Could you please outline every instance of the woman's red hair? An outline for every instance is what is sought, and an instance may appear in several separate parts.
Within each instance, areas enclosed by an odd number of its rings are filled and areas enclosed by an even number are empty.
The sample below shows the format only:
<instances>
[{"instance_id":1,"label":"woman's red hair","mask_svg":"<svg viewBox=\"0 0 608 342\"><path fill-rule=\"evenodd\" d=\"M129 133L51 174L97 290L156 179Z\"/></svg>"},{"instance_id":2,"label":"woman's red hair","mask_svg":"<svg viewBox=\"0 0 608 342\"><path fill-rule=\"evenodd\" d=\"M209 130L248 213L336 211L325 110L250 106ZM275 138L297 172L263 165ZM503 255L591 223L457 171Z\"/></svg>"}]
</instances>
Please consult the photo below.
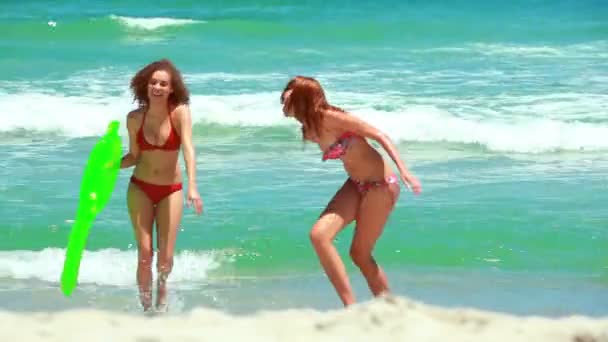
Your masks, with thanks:
<instances>
[{"instance_id":1,"label":"woman's red hair","mask_svg":"<svg viewBox=\"0 0 608 342\"><path fill-rule=\"evenodd\" d=\"M173 91L170 95L168 100L170 105L175 106L182 104L189 104L190 94L183 80L181 73L169 59L161 59L147 65L137 72L131 81L130 86L134 96L134 101L137 101L140 107L145 107L149 105L148 90L148 84L154 72L161 70L168 72L171 80L171 87Z\"/></svg>"},{"instance_id":2,"label":"woman's red hair","mask_svg":"<svg viewBox=\"0 0 608 342\"><path fill-rule=\"evenodd\" d=\"M308 129L320 136L321 132L324 113L326 110L331 109L343 112L343 110L328 103L323 89L319 82L313 78L304 76L296 76L288 82L281 95L281 100L284 100L285 92L292 90L289 97L288 110L293 111L295 118L299 121Z\"/></svg>"}]
</instances>

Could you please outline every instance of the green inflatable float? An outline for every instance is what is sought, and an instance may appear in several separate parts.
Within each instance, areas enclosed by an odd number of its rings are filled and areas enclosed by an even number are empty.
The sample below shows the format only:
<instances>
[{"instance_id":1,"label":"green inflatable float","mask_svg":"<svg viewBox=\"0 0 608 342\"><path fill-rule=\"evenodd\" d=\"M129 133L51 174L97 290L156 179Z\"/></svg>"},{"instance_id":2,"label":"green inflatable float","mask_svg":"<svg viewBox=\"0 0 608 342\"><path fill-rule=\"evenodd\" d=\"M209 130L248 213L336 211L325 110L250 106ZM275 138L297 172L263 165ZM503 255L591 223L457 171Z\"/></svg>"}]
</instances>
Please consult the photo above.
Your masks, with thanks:
<instances>
[{"instance_id":1,"label":"green inflatable float","mask_svg":"<svg viewBox=\"0 0 608 342\"><path fill-rule=\"evenodd\" d=\"M104 208L110 198L115 186L120 167L121 149L121 140L118 133L119 121L111 121L106 132L94 146L89 156L81 181L79 201L75 220L68 241L63 269L61 276L61 289L65 296L70 296L77 284L81 258L87 241L89 230L98 213Z\"/></svg>"}]
</instances>

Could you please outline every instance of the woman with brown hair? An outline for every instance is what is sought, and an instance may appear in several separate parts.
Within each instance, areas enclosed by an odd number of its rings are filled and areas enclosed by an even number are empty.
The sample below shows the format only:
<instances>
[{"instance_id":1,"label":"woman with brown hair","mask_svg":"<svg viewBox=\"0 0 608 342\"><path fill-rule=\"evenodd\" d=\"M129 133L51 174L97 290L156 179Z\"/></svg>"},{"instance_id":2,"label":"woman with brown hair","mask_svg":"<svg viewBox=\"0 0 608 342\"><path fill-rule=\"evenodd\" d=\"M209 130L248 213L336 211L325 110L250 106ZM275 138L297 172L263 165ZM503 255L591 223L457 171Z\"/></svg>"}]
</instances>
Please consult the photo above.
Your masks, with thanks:
<instances>
[{"instance_id":1,"label":"woman with brown hair","mask_svg":"<svg viewBox=\"0 0 608 342\"><path fill-rule=\"evenodd\" d=\"M197 214L201 215L203 204L197 189L195 152L192 140L192 124L189 106L189 92L183 81L181 74L169 60L163 59L149 64L136 73L129 84L139 107L127 114L127 128L129 135L129 152L121 159L121 169L135 166L127 192L127 204L137 242L138 254L137 279L141 304L146 312L152 309L153 224L156 224L157 236L157 270L158 274L156 310L167 310L167 294L166 281L172 269L174 249L178 228L182 218L183 208L182 177L178 161L180 146L183 153L188 176L187 203L194 206Z\"/></svg>"},{"instance_id":2,"label":"woman with brown hair","mask_svg":"<svg viewBox=\"0 0 608 342\"><path fill-rule=\"evenodd\" d=\"M421 193L421 186L417 179L409 172L390 139L383 133L369 124L328 103L323 90L318 81L309 77L298 76L289 81L281 95L284 114L288 117L293 117L301 123L304 139L317 143L323 152L323 160L340 158L349 177L335 195L312 228L310 237L321 264L343 303L346 307L356 301L345 267L333 243L334 236L352 221L356 221L355 231L350 250L350 256L365 278L372 293L377 296L387 293L389 289L388 281L382 269L372 255L372 251L399 196L399 181L386 160L365 139L369 138L375 140L381 144L398 168L402 181L416 194Z\"/></svg>"}]
</instances>

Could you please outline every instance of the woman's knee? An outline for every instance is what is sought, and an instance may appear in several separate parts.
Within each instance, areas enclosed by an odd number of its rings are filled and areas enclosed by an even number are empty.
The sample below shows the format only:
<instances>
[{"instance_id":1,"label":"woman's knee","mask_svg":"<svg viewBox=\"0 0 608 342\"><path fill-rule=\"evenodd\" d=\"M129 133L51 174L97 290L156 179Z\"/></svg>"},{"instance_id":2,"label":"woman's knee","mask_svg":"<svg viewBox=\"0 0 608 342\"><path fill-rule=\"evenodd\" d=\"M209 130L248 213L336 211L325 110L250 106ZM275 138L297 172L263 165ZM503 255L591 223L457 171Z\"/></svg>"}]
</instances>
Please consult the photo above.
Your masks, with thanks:
<instances>
[{"instance_id":1,"label":"woman's knee","mask_svg":"<svg viewBox=\"0 0 608 342\"><path fill-rule=\"evenodd\" d=\"M331 243L331 236L328 235L322 224L315 224L311 230L309 234L309 236L311 243L315 246L320 246L326 244Z\"/></svg>"},{"instance_id":2,"label":"woman's knee","mask_svg":"<svg viewBox=\"0 0 608 342\"><path fill-rule=\"evenodd\" d=\"M356 245L352 245L349 252L351 258L354 264L360 268L364 268L369 265L374 263L372 255L370 250Z\"/></svg>"},{"instance_id":3,"label":"woman's knee","mask_svg":"<svg viewBox=\"0 0 608 342\"><path fill-rule=\"evenodd\" d=\"M169 258L159 258L157 265L157 270L160 276L167 276L171 273L173 265L173 258L171 257Z\"/></svg>"},{"instance_id":4,"label":"woman's knee","mask_svg":"<svg viewBox=\"0 0 608 342\"><path fill-rule=\"evenodd\" d=\"M345 225L345 220L341 217L333 213L324 213L321 217L315 224L312 228L309 234L309 238L314 246L320 246L332 243L333 240L336 235Z\"/></svg>"},{"instance_id":5,"label":"woman's knee","mask_svg":"<svg viewBox=\"0 0 608 342\"><path fill-rule=\"evenodd\" d=\"M151 268L152 263L154 255L154 253L151 248L143 248L138 250L138 263L140 267Z\"/></svg>"}]
</instances>

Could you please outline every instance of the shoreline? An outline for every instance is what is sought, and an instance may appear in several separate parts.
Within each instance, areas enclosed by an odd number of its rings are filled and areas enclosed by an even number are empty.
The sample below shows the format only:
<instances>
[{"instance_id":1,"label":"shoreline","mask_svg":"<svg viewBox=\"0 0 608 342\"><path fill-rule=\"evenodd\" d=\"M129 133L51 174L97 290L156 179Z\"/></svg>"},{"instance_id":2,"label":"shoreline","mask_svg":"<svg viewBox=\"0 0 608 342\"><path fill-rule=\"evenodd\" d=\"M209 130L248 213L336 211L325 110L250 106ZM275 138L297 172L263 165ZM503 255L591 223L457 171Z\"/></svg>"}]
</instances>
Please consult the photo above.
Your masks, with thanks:
<instances>
[{"instance_id":1,"label":"shoreline","mask_svg":"<svg viewBox=\"0 0 608 342\"><path fill-rule=\"evenodd\" d=\"M558 318L578 315L597 318L608 317L608 301L605 284L598 278L584 278L564 275L522 274L503 271L481 272L463 271L415 270L410 268L403 270L389 268L392 283L391 292L393 296L402 296L415 301L443 308L465 307L518 316L532 315L550 318ZM294 309L325 311L341 309L342 305L331 284L321 272L314 274L305 274L282 277L261 277L243 278L211 276L202 282L190 281L180 281L170 284L169 291L170 314L184 314L198 308L217 310L232 315L250 315L262 310L274 311ZM116 311L137 314L141 311L136 286L116 286L87 283L80 284L70 297L63 296L55 282L30 279L5 279L0 282L0 312L27 313L88 309ZM362 276L353 273L350 278L359 303L363 303L373 299L365 281Z\"/></svg>"},{"instance_id":2,"label":"shoreline","mask_svg":"<svg viewBox=\"0 0 608 342\"><path fill-rule=\"evenodd\" d=\"M59 312L16 313L8 311L0 311L0 339L6 341L103 341L197 341L201 340L292 341L381 340L442 341L553 341L608 342L608 317L596 318L577 315L559 318L549 318L538 316L520 316L468 308L445 308L426 304L393 295L354 305L345 309L322 311L307 309L265 310L245 315L231 315L219 310L198 308L186 313L148 316L111 311L88 309L75 309Z\"/></svg>"}]
</instances>

